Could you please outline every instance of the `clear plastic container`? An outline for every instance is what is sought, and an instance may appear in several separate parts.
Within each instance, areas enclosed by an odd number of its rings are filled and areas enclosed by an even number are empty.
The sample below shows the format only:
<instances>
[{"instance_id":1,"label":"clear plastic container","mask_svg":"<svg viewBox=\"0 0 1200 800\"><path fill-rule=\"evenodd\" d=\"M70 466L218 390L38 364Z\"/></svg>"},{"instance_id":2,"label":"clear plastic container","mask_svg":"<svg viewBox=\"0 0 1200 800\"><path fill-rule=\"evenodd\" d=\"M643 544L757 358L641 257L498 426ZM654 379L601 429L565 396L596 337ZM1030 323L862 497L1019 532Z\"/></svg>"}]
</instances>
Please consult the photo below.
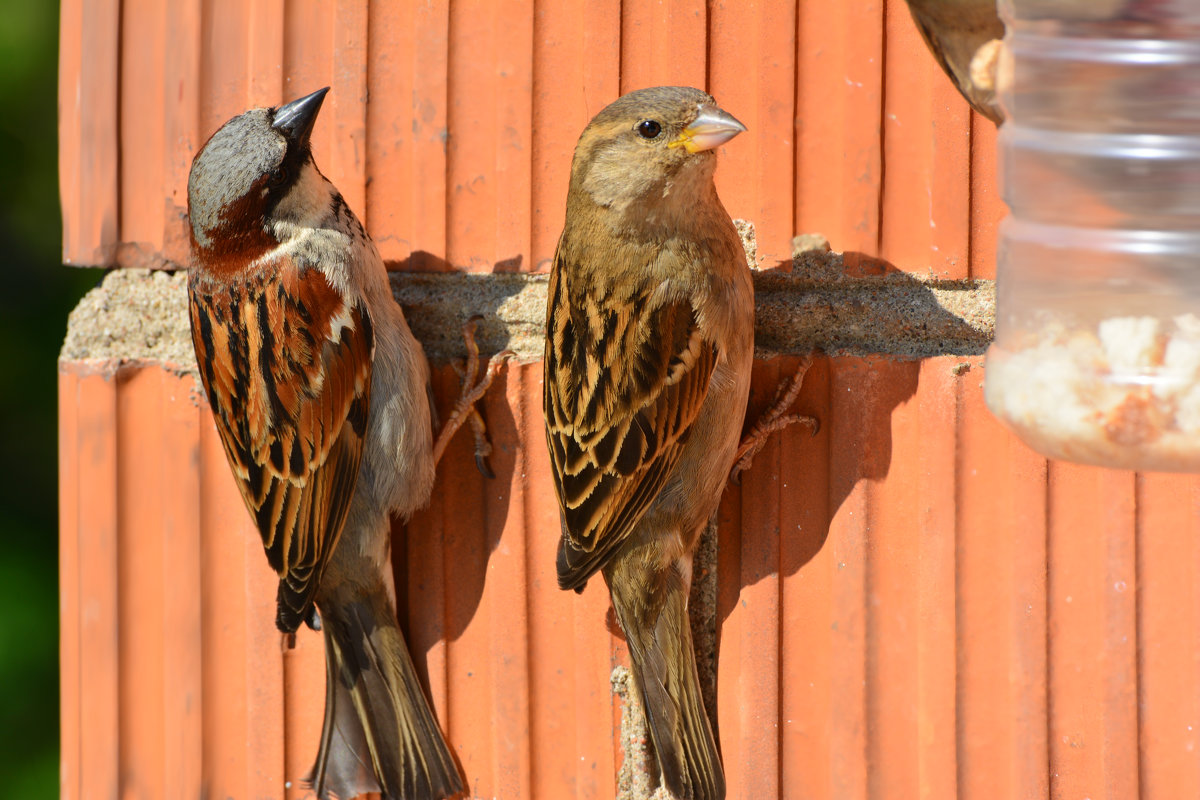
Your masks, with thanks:
<instances>
[{"instance_id":1,"label":"clear plastic container","mask_svg":"<svg viewBox=\"0 0 1200 800\"><path fill-rule=\"evenodd\" d=\"M1200 471L1200 0L1005 0L999 4L1008 29L998 77L999 97L1008 117L999 134L1001 185L1011 215L1000 226L995 342L988 352L985 390L988 407L1032 447L1050 457L1112 467L1143 470Z\"/></svg>"}]
</instances>

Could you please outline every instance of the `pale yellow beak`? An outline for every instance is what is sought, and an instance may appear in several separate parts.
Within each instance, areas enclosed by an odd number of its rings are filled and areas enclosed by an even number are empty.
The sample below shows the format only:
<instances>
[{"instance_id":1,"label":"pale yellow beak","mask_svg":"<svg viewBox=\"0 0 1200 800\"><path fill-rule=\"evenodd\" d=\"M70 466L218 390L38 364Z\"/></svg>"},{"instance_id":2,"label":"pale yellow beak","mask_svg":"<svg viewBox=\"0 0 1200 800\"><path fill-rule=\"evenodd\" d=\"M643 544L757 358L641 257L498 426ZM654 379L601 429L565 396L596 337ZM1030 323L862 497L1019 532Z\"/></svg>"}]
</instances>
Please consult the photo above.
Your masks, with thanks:
<instances>
[{"instance_id":1,"label":"pale yellow beak","mask_svg":"<svg viewBox=\"0 0 1200 800\"><path fill-rule=\"evenodd\" d=\"M695 120L680 132L679 136L667 145L672 148L683 147L690 153L695 153L710 150L723 144L745 130L746 126L731 115L718 107L702 104L699 108L699 113Z\"/></svg>"}]
</instances>

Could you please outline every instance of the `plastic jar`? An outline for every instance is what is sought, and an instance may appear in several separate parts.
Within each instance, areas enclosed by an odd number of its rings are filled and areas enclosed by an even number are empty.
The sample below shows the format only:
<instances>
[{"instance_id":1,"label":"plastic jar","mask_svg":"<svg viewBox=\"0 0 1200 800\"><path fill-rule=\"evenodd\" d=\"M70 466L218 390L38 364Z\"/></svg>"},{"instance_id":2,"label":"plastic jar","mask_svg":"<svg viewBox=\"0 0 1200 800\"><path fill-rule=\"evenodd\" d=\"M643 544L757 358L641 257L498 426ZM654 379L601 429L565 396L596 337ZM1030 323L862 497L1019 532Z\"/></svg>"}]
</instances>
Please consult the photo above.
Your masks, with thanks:
<instances>
[{"instance_id":1,"label":"plastic jar","mask_svg":"<svg viewBox=\"0 0 1200 800\"><path fill-rule=\"evenodd\" d=\"M1006 0L999 5L1008 28L997 80L1000 100L1008 118L999 133L1001 188L1011 213L1000 228L995 341L987 354L986 398L989 408L1028 444L1047 457L1139 470L1200 471L1200 0Z\"/></svg>"}]
</instances>

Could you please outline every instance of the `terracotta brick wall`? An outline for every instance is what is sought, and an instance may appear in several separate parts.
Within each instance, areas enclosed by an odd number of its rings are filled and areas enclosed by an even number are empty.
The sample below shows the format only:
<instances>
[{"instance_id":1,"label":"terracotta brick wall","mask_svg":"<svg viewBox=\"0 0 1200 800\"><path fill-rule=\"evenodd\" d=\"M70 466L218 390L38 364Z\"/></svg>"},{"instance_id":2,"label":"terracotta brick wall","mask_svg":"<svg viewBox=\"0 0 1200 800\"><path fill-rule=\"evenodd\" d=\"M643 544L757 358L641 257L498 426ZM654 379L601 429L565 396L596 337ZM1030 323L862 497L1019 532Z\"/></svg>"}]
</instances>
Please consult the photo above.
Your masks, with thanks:
<instances>
[{"instance_id":1,"label":"terracotta brick wall","mask_svg":"<svg viewBox=\"0 0 1200 800\"><path fill-rule=\"evenodd\" d=\"M605 798L639 793L638 721L622 696L623 643L609 632L607 597L597 581L580 597L556 590L552 565L558 526L541 426L538 341L544 272L561 226L571 148L588 118L624 90L680 82L707 88L750 129L723 150L717 185L732 216L753 222L759 318L752 415L809 347L822 348L798 405L823 421L820 435L786 431L725 496L693 601L701 667L713 693L732 798L1200 798L1200 487L1195 478L1112 472L1045 461L1014 440L982 406L982 356L990 333L998 198L992 124L973 114L934 65L901 3L565 2L425 3L64 0L60 73L60 162L66 263L175 269L185 261L185 181L192 154L228 116L332 85L314 137L317 161L368 225L395 276L395 289L437 365L436 392L443 403L456 394L445 331L471 311L486 311L485 349L515 344L522 355L484 401L496 444L493 482L478 476L464 440L450 449L431 506L395 534L395 560L412 651L476 797ZM319 636L302 634L290 652L272 628L273 579L230 477L190 362L181 278L122 269L76 310L60 362L63 797L300 797L320 725L323 671ZM819 232L836 252L793 255L793 235Z\"/></svg>"}]
</instances>

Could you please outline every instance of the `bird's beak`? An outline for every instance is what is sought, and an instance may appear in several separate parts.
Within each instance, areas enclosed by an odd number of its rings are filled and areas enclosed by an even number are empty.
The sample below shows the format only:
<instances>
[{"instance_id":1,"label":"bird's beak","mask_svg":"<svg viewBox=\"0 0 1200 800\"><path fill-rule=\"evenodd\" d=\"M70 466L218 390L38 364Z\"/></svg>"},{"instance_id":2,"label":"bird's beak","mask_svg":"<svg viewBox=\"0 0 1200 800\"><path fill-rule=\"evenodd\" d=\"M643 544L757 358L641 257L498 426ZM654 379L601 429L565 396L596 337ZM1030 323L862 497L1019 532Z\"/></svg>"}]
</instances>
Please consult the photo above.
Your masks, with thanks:
<instances>
[{"instance_id":1,"label":"bird's beak","mask_svg":"<svg viewBox=\"0 0 1200 800\"><path fill-rule=\"evenodd\" d=\"M695 120L680 132L679 136L667 145L672 148L683 147L690 153L695 153L710 150L728 141L747 129L744 125L731 115L718 107L702 104Z\"/></svg>"},{"instance_id":2,"label":"bird's beak","mask_svg":"<svg viewBox=\"0 0 1200 800\"><path fill-rule=\"evenodd\" d=\"M315 123L316 118L329 87L325 87L311 94L293 101L278 108L275 114L272 126L286 136L291 144L303 145L307 142Z\"/></svg>"}]
</instances>

